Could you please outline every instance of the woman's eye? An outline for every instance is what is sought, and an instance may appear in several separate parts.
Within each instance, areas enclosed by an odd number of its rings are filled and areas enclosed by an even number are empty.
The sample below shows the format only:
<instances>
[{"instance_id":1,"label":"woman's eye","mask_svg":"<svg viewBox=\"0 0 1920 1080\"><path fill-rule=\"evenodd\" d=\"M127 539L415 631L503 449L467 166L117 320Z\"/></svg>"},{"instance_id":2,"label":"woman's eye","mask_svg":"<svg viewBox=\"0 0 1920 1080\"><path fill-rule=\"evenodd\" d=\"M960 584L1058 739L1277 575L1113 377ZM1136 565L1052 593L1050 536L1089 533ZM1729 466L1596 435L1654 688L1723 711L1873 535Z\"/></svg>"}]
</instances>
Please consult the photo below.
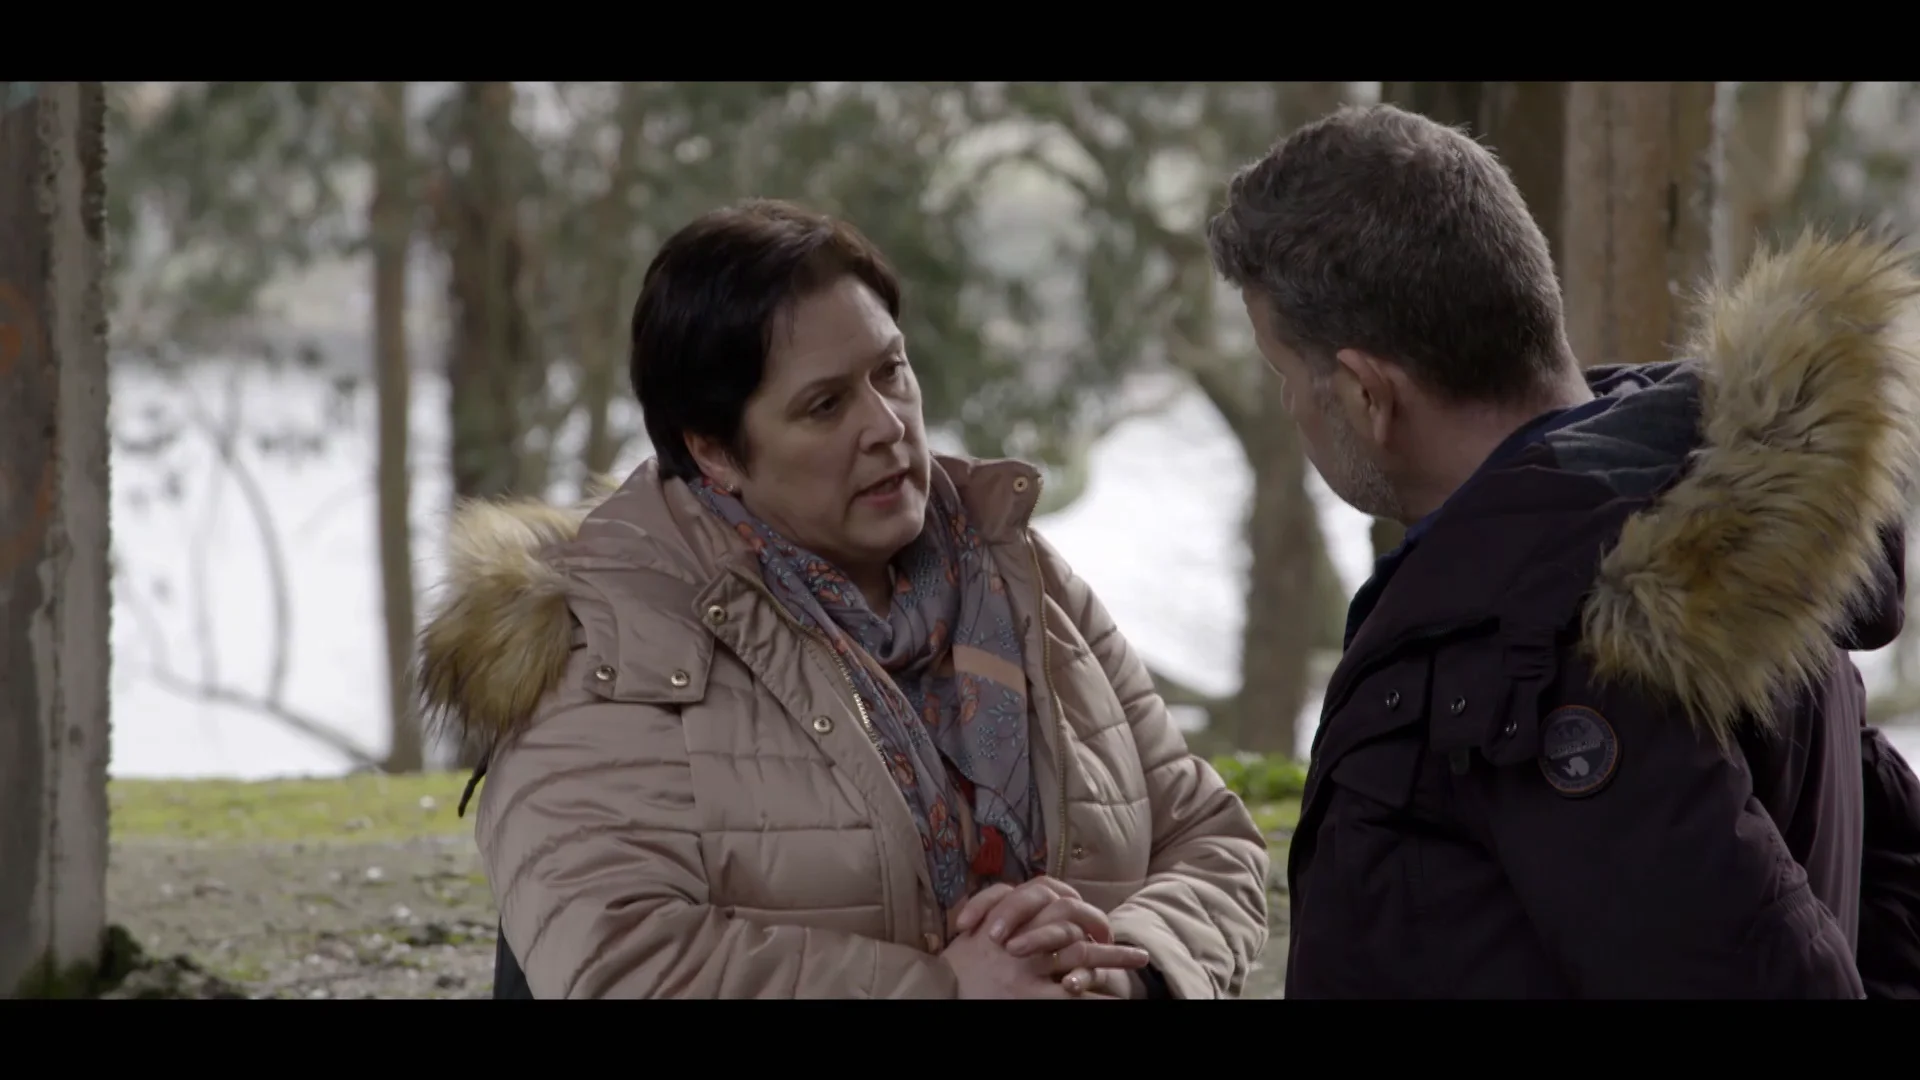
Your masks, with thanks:
<instances>
[{"instance_id":1,"label":"woman's eye","mask_svg":"<svg viewBox=\"0 0 1920 1080\"><path fill-rule=\"evenodd\" d=\"M822 416L829 414L838 402L837 397L828 397L822 399L815 404L810 411L813 415Z\"/></svg>"}]
</instances>

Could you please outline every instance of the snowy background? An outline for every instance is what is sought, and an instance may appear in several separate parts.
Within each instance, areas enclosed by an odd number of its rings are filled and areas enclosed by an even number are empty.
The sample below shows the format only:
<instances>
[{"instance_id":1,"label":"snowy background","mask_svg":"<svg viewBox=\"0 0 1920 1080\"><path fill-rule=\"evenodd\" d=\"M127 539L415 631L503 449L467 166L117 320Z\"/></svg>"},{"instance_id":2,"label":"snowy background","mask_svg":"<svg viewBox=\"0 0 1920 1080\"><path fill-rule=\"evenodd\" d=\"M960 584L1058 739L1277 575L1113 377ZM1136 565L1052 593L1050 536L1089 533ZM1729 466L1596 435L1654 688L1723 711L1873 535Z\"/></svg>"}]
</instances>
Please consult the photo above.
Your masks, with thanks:
<instances>
[{"instance_id":1,"label":"snowy background","mask_svg":"<svg viewBox=\"0 0 1920 1080\"><path fill-rule=\"evenodd\" d=\"M374 403L369 385L347 394L324 373L248 366L210 367L179 383L127 364L115 368L111 405L117 438L135 442L187 415L234 416L249 434L234 445L237 469L223 465L206 430L189 428L162 451L116 452L112 468L115 559L112 774L121 777L270 777L340 775L351 767L346 757L245 705L207 701L192 688L210 683L254 700L269 696L277 654L285 666L278 704L290 713L326 724L376 756L385 750L387 725L374 486ZM1245 556L1238 535L1250 478L1239 448L1211 408L1195 395L1161 414L1118 427L1096 450L1085 497L1037 524L1094 587L1141 654L1166 673L1210 694L1229 694L1237 684ZM445 385L435 374L417 374L412 401L416 582L429 602L447 503ZM1351 590L1362 581L1371 559L1367 520L1337 500L1313 478L1334 560ZM241 475L262 500L286 568L284 639L276 633L275 598L260 522ZM333 427L308 454L261 445L258 434ZM1893 732L1909 761L1920 760L1920 727ZM1884 653L1857 656L1871 685L1883 680ZM1308 701L1301 727L1301 754L1313 735L1320 702Z\"/></svg>"}]
</instances>

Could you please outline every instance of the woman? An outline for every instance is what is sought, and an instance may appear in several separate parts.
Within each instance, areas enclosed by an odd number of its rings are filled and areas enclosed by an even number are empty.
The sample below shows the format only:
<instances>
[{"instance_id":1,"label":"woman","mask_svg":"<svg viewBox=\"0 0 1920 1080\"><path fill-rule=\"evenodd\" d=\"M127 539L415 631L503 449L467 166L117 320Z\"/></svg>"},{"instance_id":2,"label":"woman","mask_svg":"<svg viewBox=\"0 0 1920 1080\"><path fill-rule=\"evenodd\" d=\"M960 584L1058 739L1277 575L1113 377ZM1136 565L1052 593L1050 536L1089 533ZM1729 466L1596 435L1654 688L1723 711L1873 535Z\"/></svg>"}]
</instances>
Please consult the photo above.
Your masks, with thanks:
<instances>
[{"instance_id":1,"label":"woman","mask_svg":"<svg viewBox=\"0 0 1920 1080\"><path fill-rule=\"evenodd\" d=\"M526 505L467 505L451 527L450 596L421 638L424 700L488 751L475 831L508 941L536 997L1225 997L1235 995L1266 938L1266 847L1248 812L1205 762L1189 754L1140 662L1084 582L1028 527L1041 477L1028 465L933 456L926 441L918 386L897 325L899 286L880 254L848 224L760 200L705 216L669 239L650 266L632 318L632 376L656 454L607 498L577 512Z\"/></svg>"}]
</instances>

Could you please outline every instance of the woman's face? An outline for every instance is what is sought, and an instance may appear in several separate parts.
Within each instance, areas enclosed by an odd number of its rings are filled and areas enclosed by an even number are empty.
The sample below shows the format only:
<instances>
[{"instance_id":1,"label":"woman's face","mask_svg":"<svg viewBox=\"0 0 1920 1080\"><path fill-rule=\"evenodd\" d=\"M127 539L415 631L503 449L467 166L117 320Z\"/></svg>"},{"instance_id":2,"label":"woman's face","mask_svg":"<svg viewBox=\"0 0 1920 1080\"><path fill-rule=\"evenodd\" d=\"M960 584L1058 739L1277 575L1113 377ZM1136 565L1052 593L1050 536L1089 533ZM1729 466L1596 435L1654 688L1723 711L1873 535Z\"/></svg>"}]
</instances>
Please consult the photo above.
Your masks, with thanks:
<instances>
[{"instance_id":1,"label":"woman's face","mask_svg":"<svg viewBox=\"0 0 1920 1080\"><path fill-rule=\"evenodd\" d=\"M907 360L903 336L879 297L857 278L849 276L795 304L776 324L761 384L747 403L742 420L747 461L744 469L706 439L689 438L690 448L709 477L725 486L734 485L745 507L789 539L854 574L882 566L918 536L924 524L930 469L918 383Z\"/></svg>"}]
</instances>

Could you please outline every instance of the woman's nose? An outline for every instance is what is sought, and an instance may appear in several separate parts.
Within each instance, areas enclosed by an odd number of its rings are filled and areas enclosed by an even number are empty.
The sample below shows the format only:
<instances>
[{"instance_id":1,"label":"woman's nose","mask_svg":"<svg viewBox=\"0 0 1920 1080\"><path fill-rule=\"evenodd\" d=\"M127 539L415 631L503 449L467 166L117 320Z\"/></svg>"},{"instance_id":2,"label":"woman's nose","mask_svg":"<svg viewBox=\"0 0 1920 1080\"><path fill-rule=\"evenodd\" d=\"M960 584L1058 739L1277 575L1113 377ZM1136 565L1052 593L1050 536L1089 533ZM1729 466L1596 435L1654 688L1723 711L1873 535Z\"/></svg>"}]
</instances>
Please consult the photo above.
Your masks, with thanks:
<instances>
[{"instance_id":1,"label":"woman's nose","mask_svg":"<svg viewBox=\"0 0 1920 1080\"><path fill-rule=\"evenodd\" d=\"M877 395L866 429L866 438L869 445L884 445L899 441L906 434L907 427L896 405Z\"/></svg>"}]
</instances>

